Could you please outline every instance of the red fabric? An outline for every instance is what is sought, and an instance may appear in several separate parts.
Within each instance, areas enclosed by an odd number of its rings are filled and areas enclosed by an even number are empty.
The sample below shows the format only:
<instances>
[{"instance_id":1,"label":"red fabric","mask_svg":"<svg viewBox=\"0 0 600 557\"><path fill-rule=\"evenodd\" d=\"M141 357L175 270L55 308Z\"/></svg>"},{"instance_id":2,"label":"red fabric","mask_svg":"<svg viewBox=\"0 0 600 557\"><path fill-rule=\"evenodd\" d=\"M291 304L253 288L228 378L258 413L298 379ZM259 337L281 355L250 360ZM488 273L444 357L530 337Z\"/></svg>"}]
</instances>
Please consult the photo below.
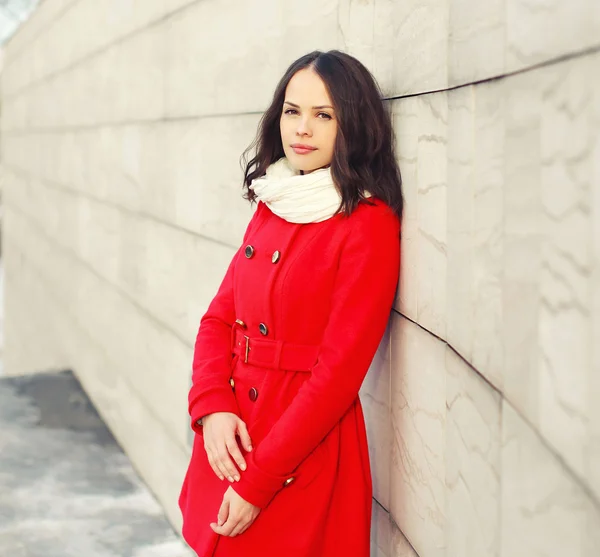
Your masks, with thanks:
<instances>
[{"instance_id":1,"label":"red fabric","mask_svg":"<svg viewBox=\"0 0 600 557\"><path fill-rule=\"evenodd\" d=\"M339 215L320 223L294 224L281 219L260 202L221 285L200 323L193 359L193 384L189 397L189 409L195 433L192 456L180 496L184 537L200 557L280 556L295 557L369 557L369 547L372 489L365 426L358 392L383 335L395 295L399 273L400 253L398 219L384 203L376 199L374 207L363 202L349 218ZM263 510L245 534L232 538L217 536L211 529L229 482L219 480L209 466L203 446L202 429L194 424L198 418L215 411L234 411L247 423L255 450L248 454L242 449L249 467L232 486L240 495ZM273 369L251 365L231 352L232 325L237 318L247 323L246 335L253 339L269 339L319 347L317 360L311 372ZM254 246L254 257L245 258L245 245ZM259 323L267 324L268 334L264 337L259 331ZM271 258L276 249L282 253L276 264ZM250 398L249 389L258 390L256 401ZM295 481L284 488L284 482L293 476ZM228 382L233 376L235 389Z\"/></svg>"}]
</instances>

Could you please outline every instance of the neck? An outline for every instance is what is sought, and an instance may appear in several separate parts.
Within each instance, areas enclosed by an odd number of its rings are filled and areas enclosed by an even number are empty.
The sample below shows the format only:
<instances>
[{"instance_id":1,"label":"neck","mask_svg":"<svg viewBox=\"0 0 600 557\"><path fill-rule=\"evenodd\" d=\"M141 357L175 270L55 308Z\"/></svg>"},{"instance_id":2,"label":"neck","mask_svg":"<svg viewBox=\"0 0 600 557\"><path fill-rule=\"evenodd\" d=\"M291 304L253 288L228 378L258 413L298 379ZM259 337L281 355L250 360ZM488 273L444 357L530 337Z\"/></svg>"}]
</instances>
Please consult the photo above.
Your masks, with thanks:
<instances>
[{"instance_id":1,"label":"neck","mask_svg":"<svg viewBox=\"0 0 600 557\"><path fill-rule=\"evenodd\" d=\"M328 164L321 167L320 167L309 172L310 173L311 173L317 170L321 170L330 167L330 164ZM305 171L301 170L300 171L299 170L301 176L302 175L306 174Z\"/></svg>"}]
</instances>

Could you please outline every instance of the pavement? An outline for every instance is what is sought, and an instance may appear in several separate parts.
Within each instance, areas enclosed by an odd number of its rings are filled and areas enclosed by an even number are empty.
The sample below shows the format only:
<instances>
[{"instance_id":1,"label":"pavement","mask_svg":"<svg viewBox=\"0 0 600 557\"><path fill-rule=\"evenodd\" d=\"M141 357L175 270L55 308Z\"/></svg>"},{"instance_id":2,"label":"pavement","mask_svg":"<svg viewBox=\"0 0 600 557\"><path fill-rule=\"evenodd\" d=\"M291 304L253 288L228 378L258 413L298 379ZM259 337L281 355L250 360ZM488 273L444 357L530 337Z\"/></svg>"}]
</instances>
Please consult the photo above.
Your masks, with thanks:
<instances>
[{"instance_id":1,"label":"pavement","mask_svg":"<svg viewBox=\"0 0 600 557\"><path fill-rule=\"evenodd\" d=\"M14 377L0 377L0 557L192 557L192 553L167 520L160 505L137 474L72 373L65 371Z\"/></svg>"}]
</instances>

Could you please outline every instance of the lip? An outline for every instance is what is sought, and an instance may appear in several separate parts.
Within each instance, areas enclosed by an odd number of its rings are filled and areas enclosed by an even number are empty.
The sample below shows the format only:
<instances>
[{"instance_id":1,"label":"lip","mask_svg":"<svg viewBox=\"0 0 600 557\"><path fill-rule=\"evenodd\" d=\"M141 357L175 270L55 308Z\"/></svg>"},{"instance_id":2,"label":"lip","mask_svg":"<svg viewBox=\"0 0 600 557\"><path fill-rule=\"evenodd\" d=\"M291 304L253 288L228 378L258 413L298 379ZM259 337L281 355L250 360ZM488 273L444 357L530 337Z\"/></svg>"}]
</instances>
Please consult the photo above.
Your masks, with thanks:
<instances>
[{"instance_id":1,"label":"lip","mask_svg":"<svg viewBox=\"0 0 600 557\"><path fill-rule=\"evenodd\" d=\"M316 147L312 147L308 145L302 144L292 144L291 146L296 154L308 154L318 149Z\"/></svg>"}]
</instances>

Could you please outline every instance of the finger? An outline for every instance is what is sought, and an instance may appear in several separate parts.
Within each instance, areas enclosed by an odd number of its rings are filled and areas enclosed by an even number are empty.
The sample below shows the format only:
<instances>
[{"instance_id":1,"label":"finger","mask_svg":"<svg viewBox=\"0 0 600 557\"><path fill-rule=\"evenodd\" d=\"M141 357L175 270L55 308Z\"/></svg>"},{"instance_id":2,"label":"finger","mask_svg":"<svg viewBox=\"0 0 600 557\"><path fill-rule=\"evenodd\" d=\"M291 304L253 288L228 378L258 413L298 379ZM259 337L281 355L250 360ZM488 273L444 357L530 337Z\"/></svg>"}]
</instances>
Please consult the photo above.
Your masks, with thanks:
<instances>
[{"instance_id":1,"label":"finger","mask_svg":"<svg viewBox=\"0 0 600 557\"><path fill-rule=\"evenodd\" d=\"M229 472L220 459L221 458L217 458L216 461L218 467L223 477L223 479L227 479L231 482L233 482L233 478L229 478L230 474Z\"/></svg>"},{"instance_id":2,"label":"finger","mask_svg":"<svg viewBox=\"0 0 600 557\"><path fill-rule=\"evenodd\" d=\"M222 481L231 474L230 473L222 462L220 454L217 450L212 449L211 454L213 461L215 471Z\"/></svg>"},{"instance_id":3,"label":"finger","mask_svg":"<svg viewBox=\"0 0 600 557\"><path fill-rule=\"evenodd\" d=\"M235 461L239 467L242 471L246 470L246 463L241 452L240 453L239 447L235 438L234 438L227 441L227 447L231 456Z\"/></svg>"},{"instance_id":4,"label":"finger","mask_svg":"<svg viewBox=\"0 0 600 557\"><path fill-rule=\"evenodd\" d=\"M247 452L252 451L252 444L250 436L248 432L247 426L243 420L239 420L238 425L238 433L243 446Z\"/></svg>"},{"instance_id":5,"label":"finger","mask_svg":"<svg viewBox=\"0 0 600 557\"><path fill-rule=\"evenodd\" d=\"M227 445L224 444L219 450L218 459L220 463L220 469L225 472L225 474L229 481L232 482L236 480L239 481L239 473L233 462L230 457Z\"/></svg>"},{"instance_id":6,"label":"finger","mask_svg":"<svg viewBox=\"0 0 600 557\"><path fill-rule=\"evenodd\" d=\"M214 472L220 480L224 480L224 476L223 475L219 469L211 453L207 451L207 456L209 464Z\"/></svg>"},{"instance_id":7,"label":"finger","mask_svg":"<svg viewBox=\"0 0 600 557\"><path fill-rule=\"evenodd\" d=\"M247 526L249 521L244 520L240 520L240 521L229 536L234 537L240 534L245 530Z\"/></svg>"},{"instance_id":8,"label":"finger","mask_svg":"<svg viewBox=\"0 0 600 557\"><path fill-rule=\"evenodd\" d=\"M231 514L227 520L221 527L217 524L212 523L211 528L218 534L225 536L230 536L232 532L235 528L239 522L239 518L234 518Z\"/></svg>"},{"instance_id":9,"label":"finger","mask_svg":"<svg viewBox=\"0 0 600 557\"><path fill-rule=\"evenodd\" d=\"M218 520L217 522L218 526L221 526L227 522L229 515L230 504L228 499L224 498L221 506L218 512Z\"/></svg>"}]
</instances>

